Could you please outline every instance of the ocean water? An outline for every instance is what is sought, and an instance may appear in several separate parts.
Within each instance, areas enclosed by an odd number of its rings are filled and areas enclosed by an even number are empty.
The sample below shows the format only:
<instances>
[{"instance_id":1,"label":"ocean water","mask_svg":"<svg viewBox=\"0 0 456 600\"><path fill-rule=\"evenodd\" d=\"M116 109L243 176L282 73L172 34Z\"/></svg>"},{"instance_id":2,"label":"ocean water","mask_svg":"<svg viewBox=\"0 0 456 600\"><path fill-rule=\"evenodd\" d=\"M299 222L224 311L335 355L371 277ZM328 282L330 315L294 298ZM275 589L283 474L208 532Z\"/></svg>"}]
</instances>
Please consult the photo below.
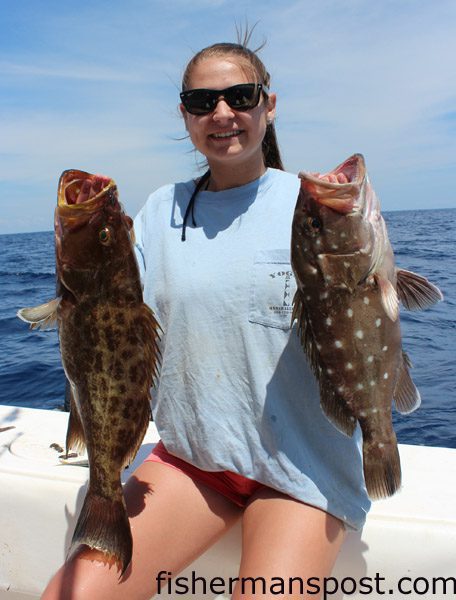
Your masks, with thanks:
<instances>
[{"instance_id":1,"label":"ocean water","mask_svg":"<svg viewBox=\"0 0 456 600\"><path fill-rule=\"evenodd\" d=\"M445 297L444 301L425 311L412 312L401 309L403 345L413 363L413 378L422 395L422 405L415 413L405 416L394 413L393 419L399 442L403 443L456 448L456 388L455 355L456 301L456 209L392 212L384 214L398 266L420 273L439 286ZM0 404L50 409L62 409L64 402L65 380L60 358L56 331L30 331L26 325L15 316L20 307L39 305L55 296L54 244L52 231L29 234L0 235Z\"/></svg>"}]
</instances>

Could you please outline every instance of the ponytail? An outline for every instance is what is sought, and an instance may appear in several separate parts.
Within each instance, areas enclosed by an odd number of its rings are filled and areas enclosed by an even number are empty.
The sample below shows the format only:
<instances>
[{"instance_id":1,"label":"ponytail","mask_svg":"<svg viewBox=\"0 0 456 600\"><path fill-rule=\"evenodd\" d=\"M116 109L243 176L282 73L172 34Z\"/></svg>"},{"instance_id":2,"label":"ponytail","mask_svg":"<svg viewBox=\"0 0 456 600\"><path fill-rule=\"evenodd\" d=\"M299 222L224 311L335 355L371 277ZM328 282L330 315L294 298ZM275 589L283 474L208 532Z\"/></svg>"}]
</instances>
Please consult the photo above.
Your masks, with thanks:
<instances>
[{"instance_id":1,"label":"ponytail","mask_svg":"<svg viewBox=\"0 0 456 600\"><path fill-rule=\"evenodd\" d=\"M282 170L284 170L276 135L274 123L267 124L265 135L263 139L262 146L263 155L265 166Z\"/></svg>"}]
</instances>

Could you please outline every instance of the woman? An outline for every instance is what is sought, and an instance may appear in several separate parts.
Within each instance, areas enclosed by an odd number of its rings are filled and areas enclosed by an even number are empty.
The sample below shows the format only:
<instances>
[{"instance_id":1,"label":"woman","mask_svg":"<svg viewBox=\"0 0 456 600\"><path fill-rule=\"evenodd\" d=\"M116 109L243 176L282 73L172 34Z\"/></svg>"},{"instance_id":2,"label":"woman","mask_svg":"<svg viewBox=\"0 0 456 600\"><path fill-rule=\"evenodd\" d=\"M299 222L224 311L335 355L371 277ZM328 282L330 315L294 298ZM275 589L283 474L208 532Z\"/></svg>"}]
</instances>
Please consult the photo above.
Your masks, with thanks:
<instances>
[{"instance_id":1,"label":"woman","mask_svg":"<svg viewBox=\"0 0 456 600\"><path fill-rule=\"evenodd\" d=\"M80 598L145 599L156 593L159 572L178 573L225 533L238 519L242 519L242 560L233 598L300 598L295 589L280 596L268 587L266 594L240 583L244 577L260 577L271 583L281 577L323 578L330 573L347 528L361 528L369 505L363 481L359 434L350 439L339 433L322 414L317 387L295 332L289 329L294 285L289 259L291 223L300 179L283 171L274 131L276 95L269 91L269 75L256 54L239 44L218 44L200 51L190 62L184 74L180 106L187 131L196 149L206 157L209 169L199 181L166 186L153 193L135 221L140 266L143 271L145 301L151 305L163 328L161 378L152 410L162 441L124 487L133 536L133 560L123 579L98 551L83 548L54 577L42 598L55 598L70 586L72 600Z\"/></svg>"}]
</instances>

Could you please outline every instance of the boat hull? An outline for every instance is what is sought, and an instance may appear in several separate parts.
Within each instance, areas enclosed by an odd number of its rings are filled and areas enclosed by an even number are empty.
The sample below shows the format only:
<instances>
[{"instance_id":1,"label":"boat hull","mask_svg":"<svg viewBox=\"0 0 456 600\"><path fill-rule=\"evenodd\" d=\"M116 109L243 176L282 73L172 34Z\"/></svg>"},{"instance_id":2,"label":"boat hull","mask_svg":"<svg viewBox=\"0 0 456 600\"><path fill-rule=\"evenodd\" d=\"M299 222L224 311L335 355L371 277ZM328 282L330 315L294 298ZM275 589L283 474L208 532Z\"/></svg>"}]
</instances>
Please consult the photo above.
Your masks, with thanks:
<instances>
[{"instance_id":1,"label":"boat hull","mask_svg":"<svg viewBox=\"0 0 456 600\"><path fill-rule=\"evenodd\" d=\"M352 599L389 595L394 598L447 598L456 592L451 578L456 578L456 449L399 445L403 474L403 488L394 497L375 502L362 532L349 532L332 575L334 579L327 582L328 598L340 599L345 597ZM22 600L38 598L50 577L64 560L85 494L89 469L81 465L81 457L74 458L72 464L61 464L59 453L51 444L64 445L68 415L64 412L0 406L0 600ZM189 585L188 597L207 599L228 598L229 578L236 577L239 565L241 528L239 523L214 546L180 574L182 585ZM123 482L160 439L152 422L133 466L122 474ZM163 589L159 598L182 598L182 586L179 591L173 588L169 594ZM192 581L196 582L195 593L191 593ZM207 583L204 595L202 580Z\"/></svg>"}]
</instances>

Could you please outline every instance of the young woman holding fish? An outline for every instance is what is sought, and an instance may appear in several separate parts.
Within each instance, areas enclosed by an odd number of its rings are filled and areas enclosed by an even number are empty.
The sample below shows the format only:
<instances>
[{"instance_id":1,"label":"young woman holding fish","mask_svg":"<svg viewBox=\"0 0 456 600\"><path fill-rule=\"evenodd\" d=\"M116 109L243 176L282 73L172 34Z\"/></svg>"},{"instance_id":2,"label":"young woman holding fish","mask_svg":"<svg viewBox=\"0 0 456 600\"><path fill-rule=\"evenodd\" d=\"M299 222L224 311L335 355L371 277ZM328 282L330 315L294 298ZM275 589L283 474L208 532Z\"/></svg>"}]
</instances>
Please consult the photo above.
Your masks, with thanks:
<instances>
[{"instance_id":1,"label":"young woman holding fish","mask_svg":"<svg viewBox=\"0 0 456 600\"><path fill-rule=\"evenodd\" d=\"M112 598L146 599L166 588L161 576L176 575L222 536L237 520L242 519L242 557L238 581L230 592L233 598L304 598L306 590L286 588L278 594L277 578L322 578L330 574L347 528L361 528L370 505L363 479L359 432L351 439L339 433L321 412L317 383L307 366L297 334L290 334L291 307L295 286L290 265L290 231L299 185L298 177L284 172L274 130L276 95L270 91L269 75L259 58L243 44L218 44L198 52L184 72L181 110L187 131L196 149L206 157L209 169L199 180L163 187L151 196L135 221L140 266L143 271L144 297L162 326L162 364L158 391L153 400L154 418L162 440L154 452L133 474L124 490L133 536L133 557L121 579L117 568L98 550L81 547L53 578L42 598ZM245 577L265 578L266 590L240 585ZM80 192L89 197L93 192L89 187ZM327 179L344 181L344 174ZM320 597L315 587L311 591L314 598Z\"/></svg>"}]
</instances>

